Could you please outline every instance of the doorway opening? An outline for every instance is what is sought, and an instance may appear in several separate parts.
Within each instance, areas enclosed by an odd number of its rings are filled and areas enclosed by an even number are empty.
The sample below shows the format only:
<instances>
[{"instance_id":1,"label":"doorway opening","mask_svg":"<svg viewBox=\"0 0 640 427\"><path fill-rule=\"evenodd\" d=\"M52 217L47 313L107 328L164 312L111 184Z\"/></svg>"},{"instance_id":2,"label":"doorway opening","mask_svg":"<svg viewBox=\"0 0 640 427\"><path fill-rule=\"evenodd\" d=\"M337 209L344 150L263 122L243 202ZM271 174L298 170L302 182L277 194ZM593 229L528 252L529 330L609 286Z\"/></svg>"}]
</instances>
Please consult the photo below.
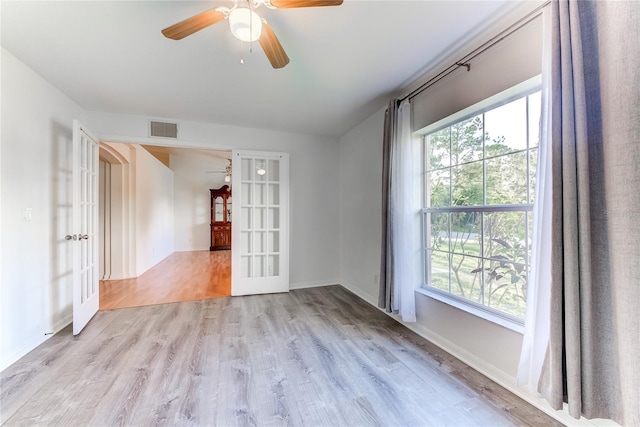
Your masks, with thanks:
<instances>
[{"instance_id":1,"label":"doorway opening","mask_svg":"<svg viewBox=\"0 0 640 427\"><path fill-rule=\"evenodd\" d=\"M209 191L225 185L225 168L231 155L231 151L100 142L99 216L100 310L229 296L231 292L231 249L210 252L211 242L212 204Z\"/></svg>"}]
</instances>

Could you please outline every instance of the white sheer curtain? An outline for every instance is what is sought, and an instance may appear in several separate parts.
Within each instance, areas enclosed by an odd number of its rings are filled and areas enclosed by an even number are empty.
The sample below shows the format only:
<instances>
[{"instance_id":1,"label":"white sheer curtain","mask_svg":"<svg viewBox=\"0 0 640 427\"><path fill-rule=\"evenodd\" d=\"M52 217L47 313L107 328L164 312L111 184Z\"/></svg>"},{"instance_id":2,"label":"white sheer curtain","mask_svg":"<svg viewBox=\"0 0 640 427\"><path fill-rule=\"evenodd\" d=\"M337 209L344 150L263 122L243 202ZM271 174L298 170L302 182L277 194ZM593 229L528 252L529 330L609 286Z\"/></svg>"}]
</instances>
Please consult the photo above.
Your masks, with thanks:
<instances>
[{"instance_id":1,"label":"white sheer curtain","mask_svg":"<svg viewBox=\"0 0 640 427\"><path fill-rule=\"evenodd\" d=\"M538 160L536 175L535 201L533 217L532 256L527 293L527 308L522 349L517 378L518 385L525 385L534 391L537 391L549 339L550 323L551 249L552 184L551 131L550 123L551 117L550 91L551 59L550 6L543 10L543 21L544 31L542 69L542 103Z\"/></svg>"},{"instance_id":2,"label":"white sheer curtain","mask_svg":"<svg viewBox=\"0 0 640 427\"><path fill-rule=\"evenodd\" d=\"M416 227L419 209L419 198L416 191L420 184L419 171L415 165L419 166L419 150L416 154L416 142L412 139L411 124L411 103L406 99L400 104L397 115L396 136L392 145L391 171L392 179L390 198L391 203L393 260L393 277L394 288L393 311L398 313L405 322L416 322L415 305L415 289L418 277L416 272L420 262L416 255L420 253L415 241L419 241L419 228Z\"/></svg>"}]
</instances>

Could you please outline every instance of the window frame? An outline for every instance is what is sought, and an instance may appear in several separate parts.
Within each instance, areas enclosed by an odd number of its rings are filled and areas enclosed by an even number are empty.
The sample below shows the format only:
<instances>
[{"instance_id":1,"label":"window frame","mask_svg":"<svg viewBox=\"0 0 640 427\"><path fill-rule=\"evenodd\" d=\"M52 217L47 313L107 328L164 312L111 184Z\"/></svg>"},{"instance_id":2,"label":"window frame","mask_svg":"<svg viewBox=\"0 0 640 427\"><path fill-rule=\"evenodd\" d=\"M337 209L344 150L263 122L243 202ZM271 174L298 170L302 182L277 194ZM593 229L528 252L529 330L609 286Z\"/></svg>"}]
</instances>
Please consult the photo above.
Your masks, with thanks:
<instances>
[{"instance_id":1,"label":"window frame","mask_svg":"<svg viewBox=\"0 0 640 427\"><path fill-rule=\"evenodd\" d=\"M428 282L429 266L427 258L431 249L428 234L430 226L427 222L428 213L440 212L453 213L476 212L527 212L532 215L534 203L529 203L533 194L529 198L529 186L527 186L527 203L504 205L486 205L486 173L483 172L482 184L483 188L483 205L435 207L427 207L429 184L427 180L429 169L428 149L426 140L427 136L466 120L535 93L541 90L541 76L538 75L469 107L442 119L416 132L422 142L422 181L421 238L423 256L422 275L422 285L415 291L437 300L520 333L524 331L524 318L484 305L474 301L431 286ZM527 148L488 158L482 157L483 171L485 162L489 159L520 152L531 153L531 148L527 143ZM526 265L530 267L529 251L525 249ZM525 218L525 231L526 239L530 239L527 222ZM527 112L527 135L529 135L529 118ZM491 259L480 253L480 259ZM450 172L454 166L450 164L448 168ZM448 256L454 253L449 249ZM527 176L528 183L531 176ZM531 191L535 192L535 186Z\"/></svg>"}]
</instances>

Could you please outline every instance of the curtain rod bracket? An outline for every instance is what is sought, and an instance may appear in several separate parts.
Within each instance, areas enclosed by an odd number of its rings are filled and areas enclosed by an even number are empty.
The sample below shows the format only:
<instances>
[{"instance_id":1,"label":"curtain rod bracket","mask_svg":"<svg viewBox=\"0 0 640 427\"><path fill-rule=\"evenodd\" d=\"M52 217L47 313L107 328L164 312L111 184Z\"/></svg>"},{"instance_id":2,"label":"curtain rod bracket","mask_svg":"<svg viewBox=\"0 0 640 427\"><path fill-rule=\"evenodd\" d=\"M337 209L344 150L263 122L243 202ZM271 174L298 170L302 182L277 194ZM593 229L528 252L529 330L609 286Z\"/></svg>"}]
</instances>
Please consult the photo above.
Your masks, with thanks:
<instances>
[{"instance_id":1,"label":"curtain rod bracket","mask_svg":"<svg viewBox=\"0 0 640 427\"><path fill-rule=\"evenodd\" d=\"M471 64L467 62L468 63L457 62L454 64L460 67L465 67L467 68L467 72L469 72L471 67Z\"/></svg>"}]
</instances>

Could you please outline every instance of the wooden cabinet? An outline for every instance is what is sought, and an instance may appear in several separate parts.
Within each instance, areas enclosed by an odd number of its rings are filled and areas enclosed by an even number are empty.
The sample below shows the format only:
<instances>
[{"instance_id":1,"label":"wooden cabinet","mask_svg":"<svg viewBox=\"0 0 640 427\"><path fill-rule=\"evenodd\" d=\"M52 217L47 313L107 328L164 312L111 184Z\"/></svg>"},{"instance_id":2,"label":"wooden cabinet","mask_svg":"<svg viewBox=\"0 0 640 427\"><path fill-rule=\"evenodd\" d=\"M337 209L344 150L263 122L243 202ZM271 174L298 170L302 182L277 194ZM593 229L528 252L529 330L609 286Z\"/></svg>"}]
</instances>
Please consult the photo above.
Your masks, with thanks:
<instances>
[{"instance_id":1,"label":"wooden cabinet","mask_svg":"<svg viewBox=\"0 0 640 427\"><path fill-rule=\"evenodd\" d=\"M231 249L231 190L228 185L224 185L219 190L210 189L211 207L211 221L210 225L211 241L210 250L226 250Z\"/></svg>"}]
</instances>

